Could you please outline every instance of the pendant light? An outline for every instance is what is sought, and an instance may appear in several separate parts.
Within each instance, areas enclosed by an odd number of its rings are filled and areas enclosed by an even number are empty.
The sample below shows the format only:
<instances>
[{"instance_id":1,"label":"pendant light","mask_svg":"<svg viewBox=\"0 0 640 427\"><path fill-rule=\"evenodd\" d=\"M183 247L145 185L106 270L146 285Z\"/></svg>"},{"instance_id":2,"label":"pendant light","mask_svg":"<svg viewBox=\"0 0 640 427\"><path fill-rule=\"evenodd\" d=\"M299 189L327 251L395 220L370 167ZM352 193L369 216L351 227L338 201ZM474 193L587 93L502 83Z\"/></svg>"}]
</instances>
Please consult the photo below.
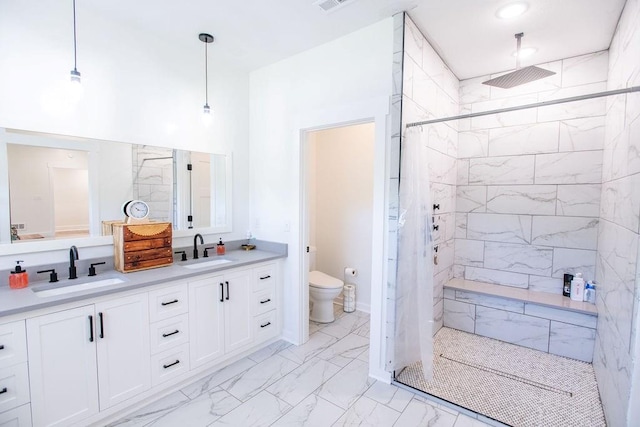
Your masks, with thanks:
<instances>
[{"instance_id":1,"label":"pendant light","mask_svg":"<svg viewBox=\"0 0 640 427\"><path fill-rule=\"evenodd\" d=\"M208 49L207 45L213 42L214 38L211 34L204 33L199 34L199 38L205 45L205 104L203 110L205 117L210 117L211 111L210 107L208 104Z\"/></svg>"},{"instance_id":2,"label":"pendant light","mask_svg":"<svg viewBox=\"0 0 640 427\"><path fill-rule=\"evenodd\" d=\"M73 0L73 30L74 52L74 69L70 73L70 81L75 85L80 85L81 81L81 73L77 69L77 47L76 24L76 0Z\"/></svg>"}]
</instances>

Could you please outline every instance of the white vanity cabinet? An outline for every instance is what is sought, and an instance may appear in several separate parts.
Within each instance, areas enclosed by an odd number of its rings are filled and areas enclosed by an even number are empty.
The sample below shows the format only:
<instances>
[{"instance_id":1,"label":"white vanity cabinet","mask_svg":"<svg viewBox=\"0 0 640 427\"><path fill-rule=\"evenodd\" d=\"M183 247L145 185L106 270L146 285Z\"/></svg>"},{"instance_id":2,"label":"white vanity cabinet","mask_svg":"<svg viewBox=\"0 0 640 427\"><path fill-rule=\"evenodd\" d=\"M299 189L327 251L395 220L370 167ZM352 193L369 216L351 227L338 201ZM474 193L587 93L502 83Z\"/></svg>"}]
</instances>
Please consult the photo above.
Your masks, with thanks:
<instances>
[{"instance_id":1,"label":"white vanity cabinet","mask_svg":"<svg viewBox=\"0 0 640 427\"><path fill-rule=\"evenodd\" d=\"M253 335L251 316L251 269L228 270L224 275L210 275L189 282L189 299L190 347L191 363L192 367L197 367L220 358L225 354L248 345L252 343Z\"/></svg>"},{"instance_id":2,"label":"white vanity cabinet","mask_svg":"<svg viewBox=\"0 0 640 427\"><path fill-rule=\"evenodd\" d=\"M27 319L27 338L29 353L29 367L33 423L39 426L70 425L130 398L150 388L151 384L149 341L149 321L148 296L146 292Z\"/></svg>"}]
</instances>

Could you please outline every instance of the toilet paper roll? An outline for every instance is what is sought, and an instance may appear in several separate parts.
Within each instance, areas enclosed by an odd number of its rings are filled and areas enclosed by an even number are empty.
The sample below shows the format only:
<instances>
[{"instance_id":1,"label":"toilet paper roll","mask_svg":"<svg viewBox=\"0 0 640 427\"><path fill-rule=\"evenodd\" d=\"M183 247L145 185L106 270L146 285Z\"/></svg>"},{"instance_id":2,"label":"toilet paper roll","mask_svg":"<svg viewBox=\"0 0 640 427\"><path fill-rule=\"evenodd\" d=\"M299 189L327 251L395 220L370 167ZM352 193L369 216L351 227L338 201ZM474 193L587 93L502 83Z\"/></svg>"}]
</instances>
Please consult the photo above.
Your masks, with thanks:
<instances>
[{"instance_id":1,"label":"toilet paper roll","mask_svg":"<svg viewBox=\"0 0 640 427\"><path fill-rule=\"evenodd\" d=\"M355 311L355 284L346 283L343 288L343 310L346 312L351 312Z\"/></svg>"},{"instance_id":2,"label":"toilet paper roll","mask_svg":"<svg viewBox=\"0 0 640 427\"><path fill-rule=\"evenodd\" d=\"M348 267L344 269L344 275L347 277L355 277L357 274L357 270L354 268Z\"/></svg>"}]
</instances>

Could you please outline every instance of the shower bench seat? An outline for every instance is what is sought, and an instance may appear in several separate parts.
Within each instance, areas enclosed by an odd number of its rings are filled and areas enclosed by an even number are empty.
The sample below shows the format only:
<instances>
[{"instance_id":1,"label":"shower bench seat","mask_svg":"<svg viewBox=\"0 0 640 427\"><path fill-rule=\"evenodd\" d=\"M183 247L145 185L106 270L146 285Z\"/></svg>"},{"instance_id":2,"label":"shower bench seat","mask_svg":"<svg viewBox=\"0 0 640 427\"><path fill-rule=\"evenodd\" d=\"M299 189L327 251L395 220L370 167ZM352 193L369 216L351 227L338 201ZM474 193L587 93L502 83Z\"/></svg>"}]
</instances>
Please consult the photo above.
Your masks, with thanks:
<instances>
[{"instance_id":1,"label":"shower bench seat","mask_svg":"<svg viewBox=\"0 0 640 427\"><path fill-rule=\"evenodd\" d=\"M573 301L561 295L531 291L524 289L461 279L452 279L444 287L444 326L496 339L550 353L592 363L598 313L594 304Z\"/></svg>"}]
</instances>

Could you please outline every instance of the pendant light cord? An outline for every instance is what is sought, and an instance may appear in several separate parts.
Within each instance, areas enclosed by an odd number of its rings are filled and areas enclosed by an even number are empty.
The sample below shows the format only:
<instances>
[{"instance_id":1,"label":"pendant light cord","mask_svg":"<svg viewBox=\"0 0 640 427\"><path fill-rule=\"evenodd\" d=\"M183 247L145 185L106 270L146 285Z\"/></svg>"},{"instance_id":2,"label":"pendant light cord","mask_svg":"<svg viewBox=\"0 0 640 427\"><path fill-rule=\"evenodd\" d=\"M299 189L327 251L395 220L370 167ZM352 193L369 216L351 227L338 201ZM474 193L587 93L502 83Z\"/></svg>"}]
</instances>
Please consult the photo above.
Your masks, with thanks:
<instances>
[{"instance_id":1,"label":"pendant light cord","mask_svg":"<svg viewBox=\"0 0 640 427\"><path fill-rule=\"evenodd\" d=\"M208 44L206 41L205 44L205 93L205 104L208 105L208 50L207 46Z\"/></svg>"},{"instance_id":2,"label":"pendant light cord","mask_svg":"<svg viewBox=\"0 0 640 427\"><path fill-rule=\"evenodd\" d=\"M76 0L73 0L73 24L74 44L74 71L77 71L77 55L76 36L77 38L76 31Z\"/></svg>"}]
</instances>

